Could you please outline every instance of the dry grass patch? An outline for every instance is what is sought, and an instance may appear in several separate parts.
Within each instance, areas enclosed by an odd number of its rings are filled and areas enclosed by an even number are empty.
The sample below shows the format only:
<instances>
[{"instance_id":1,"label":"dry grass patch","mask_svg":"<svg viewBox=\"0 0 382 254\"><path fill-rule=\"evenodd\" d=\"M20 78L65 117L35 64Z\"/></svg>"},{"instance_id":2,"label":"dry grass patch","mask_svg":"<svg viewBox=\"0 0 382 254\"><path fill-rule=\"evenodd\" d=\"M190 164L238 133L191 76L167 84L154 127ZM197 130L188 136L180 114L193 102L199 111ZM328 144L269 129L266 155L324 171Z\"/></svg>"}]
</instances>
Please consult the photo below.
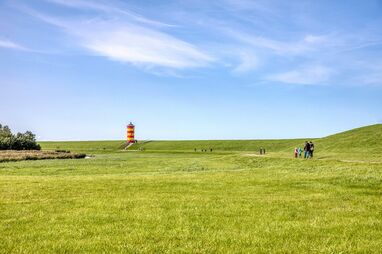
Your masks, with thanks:
<instances>
[{"instance_id":1,"label":"dry grass patch","mask_svg":"<svg viewBox=\"0 0 382 254\"><path fill-rule=\"evenodd\" d=\"M72 153L69 151L49 151L27 150L20 151L12 150L6 150L4 151L0 151L0 162L18 161L23 160L32 160L53 159L72 159L85 158L86 154L78 153Z\"/></svg>"}]
</instances>

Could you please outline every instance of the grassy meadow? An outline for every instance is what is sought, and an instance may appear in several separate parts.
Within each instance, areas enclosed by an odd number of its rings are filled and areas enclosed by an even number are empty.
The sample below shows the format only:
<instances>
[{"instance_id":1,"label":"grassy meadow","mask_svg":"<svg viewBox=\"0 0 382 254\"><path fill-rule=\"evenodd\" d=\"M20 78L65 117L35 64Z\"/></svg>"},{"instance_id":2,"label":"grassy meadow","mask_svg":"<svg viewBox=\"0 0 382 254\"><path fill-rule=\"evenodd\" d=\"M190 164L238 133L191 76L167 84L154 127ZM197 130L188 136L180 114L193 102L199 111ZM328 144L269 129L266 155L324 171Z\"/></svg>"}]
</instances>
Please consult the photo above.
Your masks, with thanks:
<instances>
[{"instance_id":1,"label":"grassy meadow","mask_svg":"<svg viewBox=\"0 0 382 254\"><path fill-rule=\"evenodd\" d=\"M217 141L152 141L135 145L127 151L121 149L123 141L56 142L41 142L43 150L63 149L96 155L90 159L70 160L21 161L0 163L0 253L218 253L381 253L382 239L382 125L375 125L315 140L316 146L315 158L311 160L292 159L293 148L305 140ZM258 156L258 147L265 147L268 151L266 156ZM193 148L207 149L213 147L213 152L194 152ZM146 151L138 151L142 147Z\"/></svg>"}]
</instances>

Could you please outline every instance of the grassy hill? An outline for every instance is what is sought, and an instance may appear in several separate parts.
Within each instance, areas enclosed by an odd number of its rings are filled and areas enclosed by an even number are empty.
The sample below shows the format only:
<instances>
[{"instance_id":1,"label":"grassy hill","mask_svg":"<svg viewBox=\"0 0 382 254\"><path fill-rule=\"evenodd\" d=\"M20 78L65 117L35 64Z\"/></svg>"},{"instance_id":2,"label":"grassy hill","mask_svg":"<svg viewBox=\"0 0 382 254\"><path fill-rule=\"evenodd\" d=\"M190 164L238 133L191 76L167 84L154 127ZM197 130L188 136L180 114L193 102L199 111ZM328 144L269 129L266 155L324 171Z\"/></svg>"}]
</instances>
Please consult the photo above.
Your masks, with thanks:
<instances>
[{"instance_id":1,"label":"grassy hill","mask_svg":"<svg viewBox=\"0 0 382 254\"><path fill-rule=\"evenodd\" d=\"M321 158L362 160L366 158L374 160L381 160L382 154L382 124L372 125L358 128L322 138L314 139L296 139L274 140L221 140L199 141L155 141L144 143L140 143L133 145L130 149L134 150L141 148L148 150L165 150L192 151L196 148L197 150L213 148L216 151L248 151L257 152L261 146L267 149L268 154L283 157L291 157L294 147L303 147L305 140L313 140L315 143L317 158Z\"/></svg>"},{"instance_id":2,"label":"grassy hill","mask_svg":"<svg viewBox=\"0 0 382 254\"><path fill-rule=\"evenodd\" d=\"M334 158L350 160L359 160L382 161L382 124L375 124L377 125L372 125L354 129L336 134L316 140L316 146L322 154L321 158Z\"/></svg>"},{"instance_id":3,"label":"grassy hill","mask_svg":"<svg viewBox=\"0 0 382 254\"><path fill-rule=\"evenodd\" d=\"M142 141L130 147L129 150L139 150L141 147L147 151L174 151L193 152L195 148L199 151L212 148L214 152L252 152L257 153L261 147L265 148L270 156L289 157L291 156L295 147L303 147L305 140L313 140L315 143L317 158L331 158L361 160L366 157L375 160L381 160L382 150L382 124L367 126L347 131L326 137L315 139L291 139L269 140L210 140L176 141ZM75 141L71 142L40 142L44 150L66 149L76 152L97 153L113 152L121 150L124 147L125 141Z\"/></svg>"},{"instance_id":4,"label":"grassy hill","mask_svg":"<svg viewBox=\"0 0 382 254\"><path fill-rule=\"evenodd\" d=\"M350 149L357 151L366 148L371 149L374 151L382 151L382 124L377 124L358 128L336 134L322 138L315 139L307 138L296 139L264 140L212 140L190 141L161 141L149 142L142 144L138 143L130 148L135 149L139 147L144 147L148 149L159 150L191 150L195 148L202 148L215 147L218 149L226 151L243 151L256 150L261 147L267 147L273 151L285 151L296 146L302 146L305 140L313 140L323 148L338 152Z\"/></svg>"},{"instance_id":5,"label":"grassy hill","mask_svg":"<svg viewBox=\"0 0 382 254\"><path fill-rule=\"evenodd\" d=\"M269 151L276 152L282 152L287 151L299 144L299 145L303 145L305 139L282 139L278 140L208 140L186 141L154 141L143 143L138 143L132 146L130 149L133 150L141 148L144 148L148 150L167 150L190 151L194 151L195 147L199 151L202 149L209 149L211 148L215 151L258 151L261 147L265 148Z\"/></svg>"},{"instance_id":6,"label":"grassy hill","mask_svg":"<svg viewBox=\"0 0 382 254\"><path fill-rule=\"evenodd\" d=\"M323 138L317 140L317 144L324 149L329 150L335 152L362 152L366 149L372 153L382 152L382 124L377 124L375 125L367 126L350 130L333 135Z\"/></svg>"}]
</instances>

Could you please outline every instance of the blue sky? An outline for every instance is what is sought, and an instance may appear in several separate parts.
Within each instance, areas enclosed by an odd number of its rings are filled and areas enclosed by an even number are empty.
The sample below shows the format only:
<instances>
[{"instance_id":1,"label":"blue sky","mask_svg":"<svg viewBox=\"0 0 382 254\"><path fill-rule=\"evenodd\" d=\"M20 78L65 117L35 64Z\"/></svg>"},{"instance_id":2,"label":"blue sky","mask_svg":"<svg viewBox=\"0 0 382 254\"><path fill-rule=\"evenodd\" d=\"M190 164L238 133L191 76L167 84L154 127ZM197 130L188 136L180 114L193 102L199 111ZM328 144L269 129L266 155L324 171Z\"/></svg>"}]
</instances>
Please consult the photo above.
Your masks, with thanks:
<instances>
[{"instance_id":1,"label":"blue sky","mask_svg":"<svg viewBox=\"0 0 382 254\"><path fill-rule=\"evenodd\" d=\"M382 122L382 1L251 1L247 0L195 1L114 1L69 0L1 0L0 5L0 121L16 131L33 130L40 140L80 140L125 139L125 125L132 120L137 126L137 139L236 139L318 137L360 126Z\"/></svg>"}]
</instances>

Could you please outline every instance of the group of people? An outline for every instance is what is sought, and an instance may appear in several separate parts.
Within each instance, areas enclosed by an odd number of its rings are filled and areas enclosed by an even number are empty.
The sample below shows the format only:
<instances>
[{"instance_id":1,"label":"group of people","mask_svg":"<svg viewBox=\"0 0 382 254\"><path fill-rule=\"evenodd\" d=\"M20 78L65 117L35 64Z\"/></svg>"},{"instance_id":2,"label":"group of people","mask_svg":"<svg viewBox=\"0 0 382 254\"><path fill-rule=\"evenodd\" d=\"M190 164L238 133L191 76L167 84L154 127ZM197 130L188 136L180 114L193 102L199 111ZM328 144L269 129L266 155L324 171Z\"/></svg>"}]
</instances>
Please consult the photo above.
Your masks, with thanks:
<instances>
[{"instance_id":1,"label":"group of people","mask_svg":"<svg viewBox=\"0 0 382 254\"><path fill-rule=\"evenodd\" d=\"M211 148L208 149L201 149L201 152L207 152L209 150L211 152L214 150ZM194 151L197 152L197 148L194 148Z\"/></svg>"},{"instance_id":2,"label":"group of people","mask_svg":"<svg viewBox=\"0 0 382 254\"><path fill-rule=\"evenodd\" d=\"M295 148L294 153L295 158L302 157L302 152L304 151L304 159L313 158L314 150L314 143L311 141L306 141L303 149L299 147Z\"/></svg>"}]
</instances>

